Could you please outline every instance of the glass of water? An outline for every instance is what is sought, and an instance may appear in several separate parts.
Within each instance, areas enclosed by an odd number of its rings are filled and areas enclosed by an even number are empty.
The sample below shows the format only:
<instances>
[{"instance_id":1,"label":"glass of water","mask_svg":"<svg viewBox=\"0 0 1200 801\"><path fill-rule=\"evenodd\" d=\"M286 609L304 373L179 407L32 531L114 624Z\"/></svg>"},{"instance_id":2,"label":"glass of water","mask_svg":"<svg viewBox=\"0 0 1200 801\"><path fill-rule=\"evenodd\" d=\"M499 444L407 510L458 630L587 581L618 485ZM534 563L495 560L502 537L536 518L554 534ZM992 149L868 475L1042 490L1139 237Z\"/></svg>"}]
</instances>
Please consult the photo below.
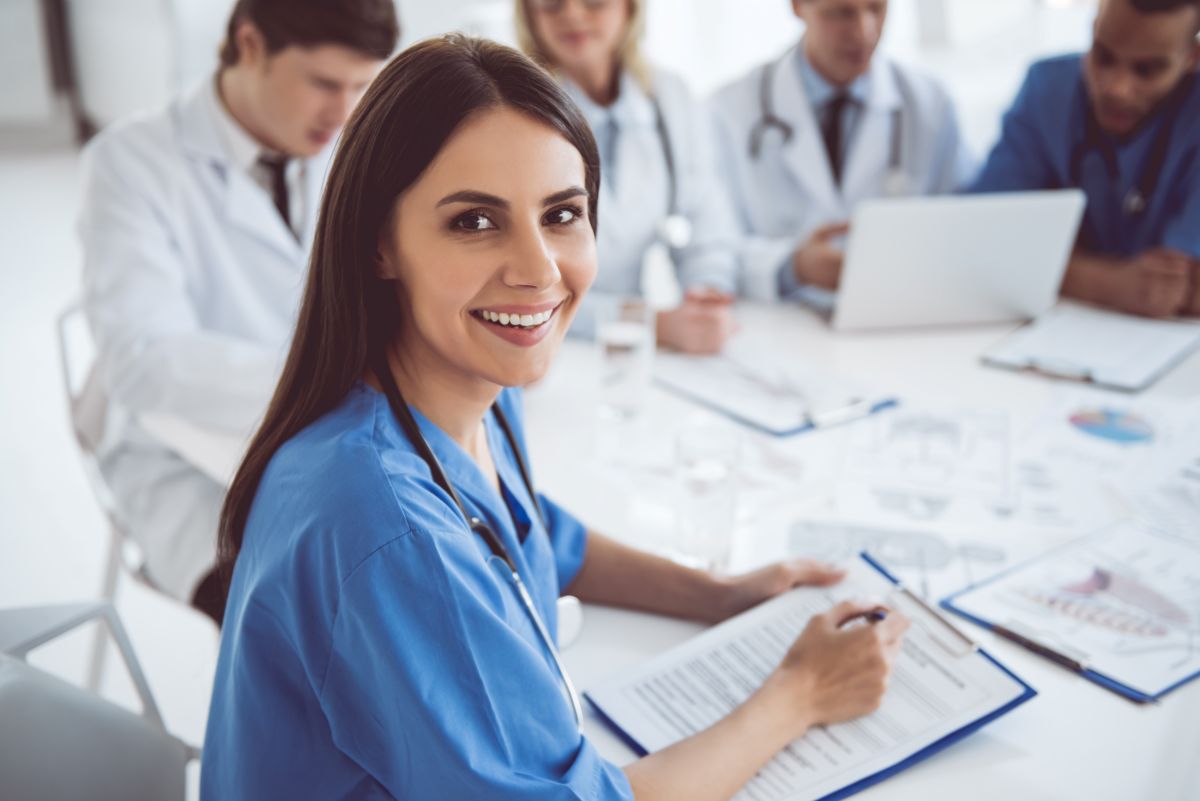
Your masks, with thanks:
<instances>
[{"instance_id":1,"label":"glass of water","mask_svg":"<svg viewBox=\"0 0 1200 801\"><path fill-rule=\"evenodd\" d=\"M655 337L654 310L642 300L623 300L602 312L596 328L596 338L601 354L601 372L600 401L603 410L613 417L628 419L636 417L648 392L652 374Z\"/></svg>"},{"instance_id":2,"label":"glass of water","mask_svg":"<svg viewBox=\"0 0 1200 801\"><path fill-rule=\"evenodd\" d=\"M740 457L739 440L729 427L705 423L686 426L678 432L676 439L676 470L678 478L678 547L685 555L698 561L707 569L717 573L728 572L737 517L738 488L737 479Z\"/></svg>"}]
</instances>

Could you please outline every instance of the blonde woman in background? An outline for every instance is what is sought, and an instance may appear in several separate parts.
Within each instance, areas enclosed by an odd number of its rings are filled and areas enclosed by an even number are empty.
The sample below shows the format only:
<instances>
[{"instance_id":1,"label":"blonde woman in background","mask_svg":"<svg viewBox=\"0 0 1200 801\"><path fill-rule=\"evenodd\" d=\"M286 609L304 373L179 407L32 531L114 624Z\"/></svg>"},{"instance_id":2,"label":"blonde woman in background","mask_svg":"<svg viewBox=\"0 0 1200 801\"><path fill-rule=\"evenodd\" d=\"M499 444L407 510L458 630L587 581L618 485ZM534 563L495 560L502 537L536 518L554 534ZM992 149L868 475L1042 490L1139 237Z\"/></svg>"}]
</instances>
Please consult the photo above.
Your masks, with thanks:
<instances>
[{"instance_id":1,"label":"blonde woman in background","mask_svg":"<svg viewBox=\"0 0 1200 801\"><path fill-rule=\"evenodd\" d=\"M664 252L669 254L684 297L677 307L656 313L658 344L690 353L717 353L736 329L732 306L738 273L735 249L735 221L717 176L704 112L678 77L647 63L638 46L644 30L644 0L516 0L517 37L522 49L558 77L587 118L599 147L603 180L600 194L601 222L597 241L600 266L597 280L571 331L576 335L591 336L598 317L622 299L639 296Z\"/></svg>"}]
</instances>

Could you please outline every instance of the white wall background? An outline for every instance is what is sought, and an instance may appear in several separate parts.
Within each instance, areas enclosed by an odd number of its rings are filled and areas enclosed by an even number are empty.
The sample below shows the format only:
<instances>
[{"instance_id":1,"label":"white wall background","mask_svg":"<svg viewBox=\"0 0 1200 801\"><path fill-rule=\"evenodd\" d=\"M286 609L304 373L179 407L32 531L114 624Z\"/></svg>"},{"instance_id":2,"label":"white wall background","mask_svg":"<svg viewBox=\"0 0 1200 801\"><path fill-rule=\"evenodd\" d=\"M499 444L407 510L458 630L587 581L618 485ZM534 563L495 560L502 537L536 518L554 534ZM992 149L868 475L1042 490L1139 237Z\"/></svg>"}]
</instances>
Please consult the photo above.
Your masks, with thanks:
<instances>
[{"instance_id":1,"label":"white wall background","mask_svg":"<svg viewBox=\"0 0 1200 801\"><path fill-rule=\"evenodd\" d=\"M0 74L5 76L3 88L0 92L0 125L23 125L45 123L51 116L54 108L49 63L44 54L41 44L44 39L41 15L38 0L0 0Z\"/></svg>"}]
</instances>

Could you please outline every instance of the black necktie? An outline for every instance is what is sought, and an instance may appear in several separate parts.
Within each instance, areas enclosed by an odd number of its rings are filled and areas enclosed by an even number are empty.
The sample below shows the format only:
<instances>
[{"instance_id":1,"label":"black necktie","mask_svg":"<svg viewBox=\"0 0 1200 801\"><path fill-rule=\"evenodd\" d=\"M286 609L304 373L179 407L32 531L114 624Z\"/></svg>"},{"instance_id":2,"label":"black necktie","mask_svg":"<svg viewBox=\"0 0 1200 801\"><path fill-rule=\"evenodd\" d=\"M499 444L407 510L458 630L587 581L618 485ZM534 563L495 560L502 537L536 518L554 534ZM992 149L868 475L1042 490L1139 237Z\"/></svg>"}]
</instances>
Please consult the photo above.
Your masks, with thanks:
<instances>
[{"instance_id":1,"label":"black necktie","mask_svg":"<svg viewBox=\"0 0 1200 801\"><path fill-rule=\"evenodd\" d=\"M286 177L286 171L288 163L288 157L263 154L258 158L258 163L266 169L271 179L271 188L274 204L285 224L291 231L289 198Z\"/></svg>"},{"instance_id":2,"label":"black necktie","mask_svg":"<svg viewBox=\"0 0 1200 801\"><path fill-rule=\"evenodd\" d=\"M852 101L848 93L844 91L839 91L825 104L821 130L832 174L836 185L841 186L842 160L843 156L842 149L843 142L842 127L843 118L846 107Z\"/></svg>"}]
</instances>

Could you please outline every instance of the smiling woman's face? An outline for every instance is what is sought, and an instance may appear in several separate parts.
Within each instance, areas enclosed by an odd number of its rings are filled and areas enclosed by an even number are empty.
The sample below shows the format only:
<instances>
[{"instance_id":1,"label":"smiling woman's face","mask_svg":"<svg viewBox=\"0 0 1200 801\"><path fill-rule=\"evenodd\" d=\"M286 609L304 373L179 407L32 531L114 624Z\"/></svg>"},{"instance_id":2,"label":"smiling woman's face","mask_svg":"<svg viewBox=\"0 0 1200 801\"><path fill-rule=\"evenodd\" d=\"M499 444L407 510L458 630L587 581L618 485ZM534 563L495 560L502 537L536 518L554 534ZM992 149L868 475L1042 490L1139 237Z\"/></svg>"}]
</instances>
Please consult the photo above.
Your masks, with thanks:
<instances>
[{"instance_id":1,"label":"smiling woman's face","mask_svg":"<svg viewBox=\"0 0 1200 801\"><path fill-rule=\"evenodd\" d=\"M402 322L397 350L402 360L412 363L423 377L434 379L431 370L444 371L443 378L510 386L523 385L543 377L596 273L595 237L589 222L583 158L571 143L552 128L508 107L479 111L455 132L429 167L397 202L391 225L381 234L378 259L380 275L396 280Z\"/></svg>"}]
</instances>

